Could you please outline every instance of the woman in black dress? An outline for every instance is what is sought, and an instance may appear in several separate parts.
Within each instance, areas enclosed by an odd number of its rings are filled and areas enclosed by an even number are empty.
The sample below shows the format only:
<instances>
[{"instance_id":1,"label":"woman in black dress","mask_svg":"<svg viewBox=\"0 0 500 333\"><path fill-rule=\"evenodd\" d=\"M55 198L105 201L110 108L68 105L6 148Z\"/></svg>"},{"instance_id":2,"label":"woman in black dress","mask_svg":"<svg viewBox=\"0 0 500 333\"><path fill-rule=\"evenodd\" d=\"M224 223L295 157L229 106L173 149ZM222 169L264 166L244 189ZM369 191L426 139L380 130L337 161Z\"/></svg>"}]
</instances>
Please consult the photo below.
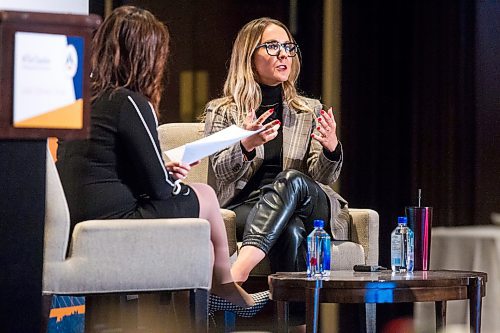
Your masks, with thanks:
<instances>
[{"instance_id":1,"label":"woman in black dress","mask_svg":"<svg viewBox=\"0 0 500 333\"><path fill-rule=\"evenodd\" d=\"M213 282L211 292L232 303L225 305L253 311L262 306L262 302L258 302L234 282L230 272L227 238L217 199L212 188L204 184L184 185L181 181L192 167L175 162L163 163L157 133L157 114L162 88L163 76L169 49L169 35L166 27L148 11L130 6L116 8L97 30L92 43L92 101L90 137L85 140L64 141L59 144L57 165L69 205L72 225L88 219L107 219L200 217L209 220L214 254Z\"/></svg>"}]
</instances>

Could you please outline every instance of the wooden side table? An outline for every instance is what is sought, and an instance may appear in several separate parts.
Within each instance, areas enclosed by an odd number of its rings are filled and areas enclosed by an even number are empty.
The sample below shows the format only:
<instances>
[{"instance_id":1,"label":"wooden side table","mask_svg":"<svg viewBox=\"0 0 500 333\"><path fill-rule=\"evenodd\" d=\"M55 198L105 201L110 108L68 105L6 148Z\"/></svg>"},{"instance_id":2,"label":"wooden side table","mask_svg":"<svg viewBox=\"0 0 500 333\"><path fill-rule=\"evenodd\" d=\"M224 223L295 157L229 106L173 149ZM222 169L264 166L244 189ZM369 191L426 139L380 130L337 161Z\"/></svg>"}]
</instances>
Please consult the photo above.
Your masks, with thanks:
<instances>
[{"instance_id":1,"label":"wooden side table","mask_svg":"<svg viewBox=\"0 0 500 333\"><path fill-rule=\"evenodd\" d=\"M277 307L277 332L288 332L288 303L292 301L301 301L306 303L306 316L307 332L317 332L318 328L319 302L332 303L392 303L415 302L435 302L436 314L436 328L440 329L446 325L446 301L451 300L469 300L471 332L480 333L482 297L484 297L487 274L482 272L448 271L421 271L410 273L392 273L391 271L373 272L332 271L330 276L319 279L308 278L304 272L289 272L270 275L268 279L272 300L276 301Z\"/></svg>"}]
</instances>

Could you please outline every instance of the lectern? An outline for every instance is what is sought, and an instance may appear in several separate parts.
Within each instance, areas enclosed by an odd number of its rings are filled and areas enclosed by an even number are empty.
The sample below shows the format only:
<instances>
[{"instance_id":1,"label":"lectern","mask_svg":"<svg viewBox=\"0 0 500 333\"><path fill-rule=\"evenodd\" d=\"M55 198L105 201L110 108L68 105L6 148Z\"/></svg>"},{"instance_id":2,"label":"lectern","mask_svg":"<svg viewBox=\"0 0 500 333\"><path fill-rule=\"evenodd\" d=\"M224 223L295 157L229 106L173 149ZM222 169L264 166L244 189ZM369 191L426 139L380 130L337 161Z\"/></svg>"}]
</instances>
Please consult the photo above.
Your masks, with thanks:
<instances>
[{"instance_id":1,"label":"lectern","mask_svg":"<svg viewBox=\"0 0 500 333\"><path fill-rule=\"evenodd\" d=\"M0 11L0 319L0 332L39 332L41 322L42 278L45 206L46 141L49 136L70 139L84 138L88 135L90 104L89 91L90 61L90 43L93 31L100 24L100 18L96 16Z\"/></svg>"}]
</instances>

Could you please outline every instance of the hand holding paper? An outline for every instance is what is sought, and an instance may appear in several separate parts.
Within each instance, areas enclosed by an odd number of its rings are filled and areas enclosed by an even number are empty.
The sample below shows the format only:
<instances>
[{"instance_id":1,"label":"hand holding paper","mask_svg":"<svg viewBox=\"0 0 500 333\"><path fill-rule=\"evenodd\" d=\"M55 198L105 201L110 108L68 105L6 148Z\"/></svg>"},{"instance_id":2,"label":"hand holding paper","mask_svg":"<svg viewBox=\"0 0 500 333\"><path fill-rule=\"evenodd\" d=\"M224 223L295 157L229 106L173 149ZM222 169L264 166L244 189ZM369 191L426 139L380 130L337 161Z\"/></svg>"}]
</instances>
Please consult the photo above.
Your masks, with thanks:
<instances>
[{"instance_id":1,"label":"hand holding paper","mask_svg":"<svg viewBox=\"0 0 500 333\"><path fill-rule=\"evenodd\" d=\"M189 164L187 164L175 161L170 161L165 164L165 165L168 172L176 179L185 179L193 166L198 165L199 161Z\"/></svg>"},{"instance_id":2,"label":"hand holding paper","mask_svg":"<svg viewBox=\"0 0 500 333\"><path fill-rule=\"evenodd\" d=\"M166 151L165 153L170 160L190 164L210 155L218 151L234 144L245 138L258 133L266 129L266 127L263 127L257 130L251 131L243 129L235 125L231 126L211 135L176 148Z\"/></svg>"}]
</instances>

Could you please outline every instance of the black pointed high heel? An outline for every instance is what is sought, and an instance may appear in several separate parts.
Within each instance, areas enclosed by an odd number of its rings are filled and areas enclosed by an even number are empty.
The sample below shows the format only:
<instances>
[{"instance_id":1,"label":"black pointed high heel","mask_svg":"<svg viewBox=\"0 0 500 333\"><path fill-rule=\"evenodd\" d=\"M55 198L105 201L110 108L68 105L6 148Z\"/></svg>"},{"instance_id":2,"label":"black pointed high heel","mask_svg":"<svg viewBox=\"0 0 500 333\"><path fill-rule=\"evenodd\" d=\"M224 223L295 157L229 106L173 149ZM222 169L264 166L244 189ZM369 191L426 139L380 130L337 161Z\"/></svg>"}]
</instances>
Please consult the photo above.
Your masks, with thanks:
<instances>
[{"instance_id":1,"label":"black pointed high heel","mask_svg":"<svg viewBox=\"0 0 500 333\"><path fill-rule=\"evenodd\" d=\"M234 312L237 316L245 318L249 318L254 316L268 303L269 299L269 291L265 291L257 293L251 295L255 303L253 306L246 308L236 305L232 303L227 300L213 294L210 295L208 309L209 307L209 315L213 316L215 312L220 311L227 311Z\"/></svg>"}]
</instances>

